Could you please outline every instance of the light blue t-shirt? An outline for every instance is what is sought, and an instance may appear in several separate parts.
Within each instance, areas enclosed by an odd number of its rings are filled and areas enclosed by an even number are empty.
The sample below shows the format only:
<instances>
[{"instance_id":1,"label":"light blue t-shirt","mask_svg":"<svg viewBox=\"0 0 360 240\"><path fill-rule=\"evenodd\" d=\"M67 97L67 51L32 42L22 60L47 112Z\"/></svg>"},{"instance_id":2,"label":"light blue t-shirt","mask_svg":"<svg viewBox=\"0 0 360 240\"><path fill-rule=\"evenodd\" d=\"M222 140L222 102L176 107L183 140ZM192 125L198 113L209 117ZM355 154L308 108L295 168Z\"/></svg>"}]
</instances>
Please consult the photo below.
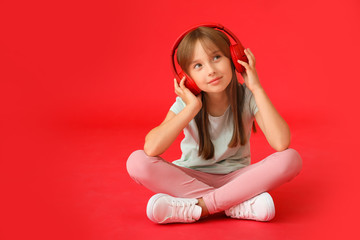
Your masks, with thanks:
<instances>
[{"instance_id":1,"label":"light blue t-shirt","mask_svg":"<svg viewBox=\"0 0 360 240\"><path fill-rule=\"evenodd\" d=\"M230 105L222 116L216 117L209 115L210 133L211 140L214 146L214 157L210 159L206 160L198 156L199 143L198 130L194 119L190 121L183 131L185 136L181 143L181 147L182 155L180 159L172 162L176 165L204 172L218 174L226 174L232 172L249 165L251 161L250 154L250 139L254 116L258 110L256 103L251 91L243 84L245 91L245 98L244 107L242 115L245 133L247 137L247 141L245 145L239 145L233 148L229 148L228 145L232 138L233 132L233 117ZM175 102L170 109L172 111L177 114L183 110L186 105L180 97L177 97Z\"/></svg>"}]
</instances>

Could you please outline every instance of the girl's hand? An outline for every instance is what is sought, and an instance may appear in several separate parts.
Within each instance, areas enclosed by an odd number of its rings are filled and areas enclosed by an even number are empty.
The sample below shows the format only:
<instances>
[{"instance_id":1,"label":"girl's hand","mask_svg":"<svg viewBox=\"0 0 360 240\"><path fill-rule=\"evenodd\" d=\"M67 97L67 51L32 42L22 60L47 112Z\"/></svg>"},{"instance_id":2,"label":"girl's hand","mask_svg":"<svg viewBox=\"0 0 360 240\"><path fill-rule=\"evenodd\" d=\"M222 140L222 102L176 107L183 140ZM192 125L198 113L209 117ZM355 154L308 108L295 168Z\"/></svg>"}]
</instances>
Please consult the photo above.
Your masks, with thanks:
<instances>
[{"instance_id":1,"label":"girl's hand","mask_svg":"<svg viewBox=\"0 0 360 240\"><path fill-rule=\"evenodd\" d=\"M253 92L258 89L262 87L259 80L255 66L256 61L254 56L250 49L248 48L249 49L245 49L244 51L249 61L249 63L243 62L245 61L238 60L238 63L242 65L245 69L245 72L241 73L242 76L244 80L245 84L249 90Z\"/></svg>"},{"instance_id":2,"label":"girl's hand","mask_svg":"<svg viewBox=\"0 0 360 240\"><path fill-rule=\"evenodd\" d=\"M174 79L175 91L176 94L184 101L187 106L190 105L198 108L199 109L202 107L201 94L197 95L199 96L195 96L188 88L187 89L184 83L186 78L185 75L181 80L179 85L176 80L177 79Z\"/></svg>"}]
</instances>

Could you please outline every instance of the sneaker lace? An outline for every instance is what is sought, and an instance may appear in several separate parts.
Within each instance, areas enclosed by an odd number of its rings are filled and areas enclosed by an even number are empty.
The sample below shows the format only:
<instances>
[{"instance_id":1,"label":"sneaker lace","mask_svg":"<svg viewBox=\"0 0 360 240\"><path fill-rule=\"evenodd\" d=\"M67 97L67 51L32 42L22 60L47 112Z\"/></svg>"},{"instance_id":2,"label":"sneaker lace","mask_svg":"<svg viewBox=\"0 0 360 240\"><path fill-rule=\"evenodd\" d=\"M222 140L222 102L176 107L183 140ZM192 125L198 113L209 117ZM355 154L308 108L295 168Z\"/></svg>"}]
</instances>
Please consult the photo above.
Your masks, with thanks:
<instances>
[{"instance_id":1,"label":"sneaker lace","mask_svg":"<svg viewBox=\"0 0 360 240\"><path fill-rule=\"evenodd\" d=\"M249 218L253 216L252 206L251 208L252 202L250 201L246 201L234 207L232 214L236 216L236 217L245 218Z\"/></svg>"},{"instance_id":2,"label":"sneaker lace","mask_svg":"<svg viewBox=\"0 0 360 240\"><path fill-rule=\"evenodd\" d=\"M186 221L190 221L193 220L193 213L195 206L195 202L188 201L184 200L173 199L171 202L172 207L173 206L172 210L171 219L182 219Z\"/></svg>"}]
</instances>

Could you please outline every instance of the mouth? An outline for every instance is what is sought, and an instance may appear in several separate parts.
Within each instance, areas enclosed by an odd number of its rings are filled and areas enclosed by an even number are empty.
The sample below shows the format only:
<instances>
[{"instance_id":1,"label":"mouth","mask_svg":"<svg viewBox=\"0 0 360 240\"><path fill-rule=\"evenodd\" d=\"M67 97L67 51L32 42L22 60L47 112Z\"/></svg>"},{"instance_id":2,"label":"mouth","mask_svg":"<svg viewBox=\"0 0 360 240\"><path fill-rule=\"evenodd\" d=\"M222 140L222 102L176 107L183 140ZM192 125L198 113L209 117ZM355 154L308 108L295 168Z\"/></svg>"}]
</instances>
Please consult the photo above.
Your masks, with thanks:
<instances>
[{"instance_id":1,"label":"mouth","mask_svg":"<svg viewBox=\"0 0 360 240\"><path fill-rule=\"evenodd\" d=\"M213 79L209 82L207 83L209 84L214 84L218 82L222 77L218 77Z\"/></svg>"}]
</instances>

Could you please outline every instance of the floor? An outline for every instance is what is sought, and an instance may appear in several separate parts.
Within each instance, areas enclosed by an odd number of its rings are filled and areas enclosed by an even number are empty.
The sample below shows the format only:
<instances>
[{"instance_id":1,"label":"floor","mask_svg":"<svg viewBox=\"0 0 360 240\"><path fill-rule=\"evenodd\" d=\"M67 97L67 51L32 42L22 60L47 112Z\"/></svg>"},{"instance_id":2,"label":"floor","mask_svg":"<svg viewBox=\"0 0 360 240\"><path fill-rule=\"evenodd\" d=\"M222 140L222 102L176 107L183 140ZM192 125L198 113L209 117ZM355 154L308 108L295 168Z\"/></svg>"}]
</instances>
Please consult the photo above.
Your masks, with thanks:
<instances>
[{"instance_id":1,"label":"floor","mask_svg":"<svg viewBox=\"0 0 360 240\"><path fill-rule=\"evenodd\" d=\"M3 175L11 184L7 186L9 208L5 208L6 223L2 225L4 231L10 239L20 239L24 236L31 236L37 239L141 239L149 238L166 239L198 239L205 238L238 239L304 239L308 238L329 239L337 239L345 235L354 240L358 234L356 228L359 209L356 191L358 183L358 163L352 167L351 162L338 164L343 159L352 159L351 153L335 149L356 148L355 143L335 140L346 133L336 133L335 138L331 138L328 132L333 122L310 122L305 119L300 123L290 122L292 130L292 142L291 147L298 150L304 160L303 171L294 180L270 192L274 199L276 210L276 216L271 222L265 223L243 220L230 219L218 214L193 224L157 225L148 220L145 213L146 203L153 193L132 181L125 169L126 159L131 152L142 147L142 139L151 126L144 124L126 128L116 124L103 124L89 120L82 123L63 119L49 126L30 144L31 148L20 151L13 151L11 157L25 158L39 147L43 149L42 154L30 162L22 161L21 166L11 162L7 165L17 169L12 176ZM253 163L273 152L262 133L258 132L251 137ZM179 153L179 138L163 157L168 160L175 159ZM24 227L20 232L16 227L20 225Z\"/></svg>"}]
</instances>

